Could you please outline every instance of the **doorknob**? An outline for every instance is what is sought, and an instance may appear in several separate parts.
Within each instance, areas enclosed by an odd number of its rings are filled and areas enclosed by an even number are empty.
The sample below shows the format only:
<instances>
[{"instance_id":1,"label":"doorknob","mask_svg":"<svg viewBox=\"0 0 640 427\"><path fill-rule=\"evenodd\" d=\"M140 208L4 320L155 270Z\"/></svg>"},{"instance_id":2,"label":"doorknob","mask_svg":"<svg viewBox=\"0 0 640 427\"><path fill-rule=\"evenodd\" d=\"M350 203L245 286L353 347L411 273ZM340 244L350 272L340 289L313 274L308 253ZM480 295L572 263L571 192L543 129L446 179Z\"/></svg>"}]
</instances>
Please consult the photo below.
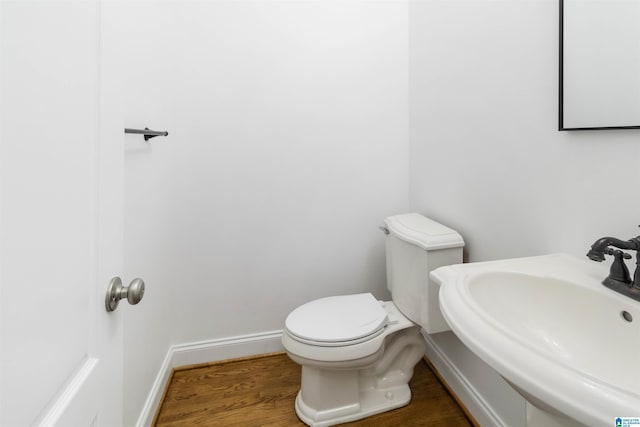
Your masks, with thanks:
<instances>
[{"instance_id":1,"label":"doorknob","mask_svg":"<svg viewBox=\"0 0 640 427\"><path fill-rule=\"evenodd\" d=\"M138 304L143 297L145 289L145 285L143 280L139 278L134 279L129 285L128 287L123 286L120 277L116 277L112 278L107 289L105 300L106 312L113 312L117 307L120 300L126 298L128 302L132 305Z\"/></svg>"}]
</instances>

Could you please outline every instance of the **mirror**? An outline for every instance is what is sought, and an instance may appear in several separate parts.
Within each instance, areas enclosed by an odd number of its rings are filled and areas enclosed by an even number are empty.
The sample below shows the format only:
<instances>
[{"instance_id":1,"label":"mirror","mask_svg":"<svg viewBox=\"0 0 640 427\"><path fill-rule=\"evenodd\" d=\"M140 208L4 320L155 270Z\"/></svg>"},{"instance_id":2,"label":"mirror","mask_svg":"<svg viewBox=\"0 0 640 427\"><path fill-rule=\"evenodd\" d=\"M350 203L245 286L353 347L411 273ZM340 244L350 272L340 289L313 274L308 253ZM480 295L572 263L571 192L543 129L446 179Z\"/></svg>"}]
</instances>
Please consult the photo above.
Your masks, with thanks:
<instances>
[{"instance_id":1,"label":"mirror","mask_svg":"<svg viewBox=\"0 0 640 427\"><path fill-rule=\"evenodd\" d=\"M640 0L560 0L560 43L559 130L580 130L640 128Z\"/></svg>"}]
</instances>

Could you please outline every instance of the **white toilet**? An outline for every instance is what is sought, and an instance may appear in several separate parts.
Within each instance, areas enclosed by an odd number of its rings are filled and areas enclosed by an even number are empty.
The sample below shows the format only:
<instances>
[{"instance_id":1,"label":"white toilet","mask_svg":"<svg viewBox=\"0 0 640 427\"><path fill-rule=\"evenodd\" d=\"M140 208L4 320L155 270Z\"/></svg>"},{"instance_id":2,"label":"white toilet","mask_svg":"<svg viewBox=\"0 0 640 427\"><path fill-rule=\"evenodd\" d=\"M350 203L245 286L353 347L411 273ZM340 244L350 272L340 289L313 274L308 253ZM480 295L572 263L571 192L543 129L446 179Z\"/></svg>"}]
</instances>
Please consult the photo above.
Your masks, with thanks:
<instances>
[{"instance_id":1,"label":"white toilet","mask_svg":"<svg viewBox=\"0 0 640 427\"><path fill-rule=\"evenodd\" d=\"M411 213L385 218L387 282L393 301L385 302L378 301L369 293L322 298L302 305L289 314L286 320L282 341L290 358L302 366L301 388L295 402L296 413L303 422L311 426L329 426L359 419L406 405L412 399L408 383L412 376L414 366L424 356L425 342L420 332L421 326L428 334L450 330L439 309L438 285L430 281L429 272L438 267L462 262L463 239L456 231L415 213Z\"/></svg>"}]
</instances>

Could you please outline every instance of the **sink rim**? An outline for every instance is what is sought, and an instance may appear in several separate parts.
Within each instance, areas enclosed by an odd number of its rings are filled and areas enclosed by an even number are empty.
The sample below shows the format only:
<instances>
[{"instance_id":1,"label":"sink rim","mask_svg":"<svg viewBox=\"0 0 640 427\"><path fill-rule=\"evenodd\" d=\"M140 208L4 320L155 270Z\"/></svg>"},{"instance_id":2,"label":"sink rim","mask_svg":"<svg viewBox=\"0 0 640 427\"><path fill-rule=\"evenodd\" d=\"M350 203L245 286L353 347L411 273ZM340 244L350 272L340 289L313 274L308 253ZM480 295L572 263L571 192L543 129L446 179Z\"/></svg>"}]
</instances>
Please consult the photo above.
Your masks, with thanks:
<instances>
[{"instance_id":1,"label":"sink rim","mask_svg":"<svg viewBox=\"0 0 640 427\"><path fill-rule=\"evenodd\" d=\"M507 380L541 401L546 402L553 409L586 424L609 424L614 417L637 412L640 407L640 393L615 385L575 367L538 349L518 338L506 325L502 325L476 301L469 291L473 279L483 275L499 273L515 273L538 278L551 277L601 295L638 310L640 303L618 294L603 286L595 278L605 278L609 271L606 266L564 254L554 254L542 256L475 263L443 267L431 273L431 277L441 284L439 296L440 308L448 324L462 342ZM579 281L569 280L572 275L578 277ZM526 360L526 368L520 361Z\"/></svg>"}]
</instances>

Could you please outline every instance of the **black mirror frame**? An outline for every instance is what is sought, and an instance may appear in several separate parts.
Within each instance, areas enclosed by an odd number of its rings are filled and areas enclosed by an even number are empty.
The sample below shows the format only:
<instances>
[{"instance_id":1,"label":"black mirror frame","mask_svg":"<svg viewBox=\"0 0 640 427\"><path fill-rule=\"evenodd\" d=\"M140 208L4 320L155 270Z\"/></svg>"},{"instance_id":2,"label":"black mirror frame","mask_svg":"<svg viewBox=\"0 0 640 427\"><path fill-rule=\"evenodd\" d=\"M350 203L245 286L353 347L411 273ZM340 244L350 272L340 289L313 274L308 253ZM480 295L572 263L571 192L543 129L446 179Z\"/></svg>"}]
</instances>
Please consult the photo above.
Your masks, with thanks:
<instances>
[{"instance_id":1,"label":"black mirror frame","mask_svg":"<svg viewBox=\"0 0 640 427\"><path fill-rule=\"evenodd\" d=\"M564 71L563 67L564 45L564 0L559 0L559 87L558 85L559 93L558 122L558 131L572 131L595 130L605 130L628 129L640 129L640 125L632 126L620 126L598 127L584 127L570 128L564 127Z\"/></svg>"}]
</instances>

